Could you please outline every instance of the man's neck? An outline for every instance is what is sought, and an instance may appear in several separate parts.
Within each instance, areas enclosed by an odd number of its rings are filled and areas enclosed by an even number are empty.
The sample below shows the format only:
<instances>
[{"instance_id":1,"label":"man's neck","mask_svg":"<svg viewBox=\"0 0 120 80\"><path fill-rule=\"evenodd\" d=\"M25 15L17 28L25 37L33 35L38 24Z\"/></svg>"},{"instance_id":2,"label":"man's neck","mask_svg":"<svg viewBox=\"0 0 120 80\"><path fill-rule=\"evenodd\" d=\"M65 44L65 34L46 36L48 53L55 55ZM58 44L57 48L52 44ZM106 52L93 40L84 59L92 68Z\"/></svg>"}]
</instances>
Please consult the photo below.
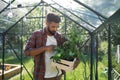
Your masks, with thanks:
<instances>
[{"instance_id":1,"label":"man's neck","mask_svg":"<svg viewBox=\"0 0 120 80\"><path fill-rule=\"evenodd\" d=\"M50 33L46 27L46 34L49 36L54 36L51 34Z\"/></svg>"}]
</instances>

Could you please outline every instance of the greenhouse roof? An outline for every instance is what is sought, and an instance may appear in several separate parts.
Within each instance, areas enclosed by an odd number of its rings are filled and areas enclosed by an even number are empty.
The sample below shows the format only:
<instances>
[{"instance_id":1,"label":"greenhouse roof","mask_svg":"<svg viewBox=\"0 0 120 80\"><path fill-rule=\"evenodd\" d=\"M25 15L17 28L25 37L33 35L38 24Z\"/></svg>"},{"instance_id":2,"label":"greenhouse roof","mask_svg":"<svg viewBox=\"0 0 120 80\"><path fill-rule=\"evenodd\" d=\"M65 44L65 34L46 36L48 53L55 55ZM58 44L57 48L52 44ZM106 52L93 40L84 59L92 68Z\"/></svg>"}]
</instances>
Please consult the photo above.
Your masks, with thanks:
<instances>
[{"instance_id":1,"label":"greenhouse roof","mask_svg":"<svg viewBox=\"0 0 120 80\"><path fill-rule=\"evenodd\" d=\"M47 4L51 7L67 17L75 22L79 25L86 30L90 32L92 32L98 28L103 23L112 15L120 8L120 1L118 0L101 0L103 1L97 0L93 0L95 1L89 0L57 0L25 0L1 0L0 3L0 33L7 31L18 22L22 19L34 9L38 6L41 6L41 2L43 2Z\"/></svg>"},{"instance_id":2,"label":"greenhouse roof","mask_svg":"<svg viewBox=\"0 0 120 80\"><path fill-rule=\"evenodd\" d=\"M100 25L95 31L94 29L94 33L97 33L101 31L103 27L108 26L112 26L113 28L117 26L118 25L120 25L120 9L118 10L111 16L106 20L105 21L105 22Z\"/></svg>"}]
</instances>

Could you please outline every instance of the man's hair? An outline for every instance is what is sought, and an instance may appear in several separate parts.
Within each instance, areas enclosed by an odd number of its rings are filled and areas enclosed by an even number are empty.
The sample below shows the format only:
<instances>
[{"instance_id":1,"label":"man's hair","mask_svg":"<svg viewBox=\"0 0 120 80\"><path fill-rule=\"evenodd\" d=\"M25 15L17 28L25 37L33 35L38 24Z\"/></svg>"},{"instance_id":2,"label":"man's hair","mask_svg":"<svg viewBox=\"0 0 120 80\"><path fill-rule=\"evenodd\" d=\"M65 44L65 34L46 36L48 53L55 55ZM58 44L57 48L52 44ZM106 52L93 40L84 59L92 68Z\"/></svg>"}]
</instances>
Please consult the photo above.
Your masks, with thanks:
<instances>
[{"instance_id":1,"label":"man's hair","mask_svg":"<svg viewBox=\"0 0 120 80\"><path fill-rule=\"evenodd\" d=\"M49 13L48 15L47 13L46 20L48 22L52 22L59 23L61 20L59 16L53 13Z\"/></svg>"}]
</instances>

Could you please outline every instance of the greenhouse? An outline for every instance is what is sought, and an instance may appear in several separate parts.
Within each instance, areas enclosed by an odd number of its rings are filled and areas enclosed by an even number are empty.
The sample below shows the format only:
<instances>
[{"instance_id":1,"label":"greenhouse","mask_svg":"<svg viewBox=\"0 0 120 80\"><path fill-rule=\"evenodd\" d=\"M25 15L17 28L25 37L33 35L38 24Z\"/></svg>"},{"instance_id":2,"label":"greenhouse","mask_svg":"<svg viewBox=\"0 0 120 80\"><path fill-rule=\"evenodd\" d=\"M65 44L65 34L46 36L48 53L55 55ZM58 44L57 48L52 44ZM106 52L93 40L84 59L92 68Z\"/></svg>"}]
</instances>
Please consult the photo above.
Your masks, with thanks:
<instances>
[{"instance_id":1,"label":"greenhouse","mask_svg":"<svg viewBox=\"0 0 120 80\"><path fill-rule=\"evenodd\" d=\"M58 30L60 33L71 41L70 47L65 48L64 52L66 51L70 52L70 56L72 56L73 55L72 50L79 50L75 52L79 56L80 62L78 66L74 69L70 71L66 71L62 77L62 80L120 80L120 1L118 0L84 0L63 0L65 1L59 0L0 0L0 64L0 80L34 80L33 74L34 68L34 57L32 56L26 56L24 52L25 47L31 35L34 31L42 29L46 26L45 21L46 23L46 15L49 13L53 13L58 14L61 20Z\"/></svg>"}]
</instances>

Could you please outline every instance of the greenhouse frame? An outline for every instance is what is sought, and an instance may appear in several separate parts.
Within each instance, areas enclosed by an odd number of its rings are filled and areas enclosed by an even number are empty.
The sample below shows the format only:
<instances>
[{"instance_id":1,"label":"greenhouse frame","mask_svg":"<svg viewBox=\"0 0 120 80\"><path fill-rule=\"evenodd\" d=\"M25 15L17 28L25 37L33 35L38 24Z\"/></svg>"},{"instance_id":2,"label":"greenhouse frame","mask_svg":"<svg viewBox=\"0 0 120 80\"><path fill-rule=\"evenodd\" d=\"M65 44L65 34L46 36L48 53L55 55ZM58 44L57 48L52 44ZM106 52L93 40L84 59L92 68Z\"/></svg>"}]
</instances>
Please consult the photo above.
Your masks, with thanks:
<instances>
[{"instance_id":1,"label":"greenhouse frame","mask_svg":"<svg viewBox=\"0 0 120 80\"><path fill-rule=\"evenodd\" d=\"M0 77L2 80L6 79L6 76L4 75L5 71L5 65L6 63L11 64L16 64L20 66L20 74L19 79L22 80L24 79L25 75L22 73L26 72L29 78L25 78L26 79L33 80L32 72L30 68L26 67L27 60L32 62L31 57L29 58L24 55L24 47L26 43L32 32L39 29L44 28L45 24L44 25L46 15L50 12L53 12L59 14L61 18L60 31L63 35L67 36L69 32L69 28L76 28L80 32L76 35L78 35L83 38L80 43L79 46L80 49L84 55L90 53L89 56L88 61L89 65L88 66L89 68L87 73L86 74L87 77L81 80L100 80L99 71L99 52L100 40L101 42L100 37L104 38L107 42L108 46L107 47L107 63L108 67L106 75L106 79L111 80L119 80L120 78L120 74L113 69L112 64L112 42L111 40L112 36L110 36L114 33L113 28L116 26L120 25L120 5L114 5L115 9L111 6L108 7L114 9L112 9L113 13L106 16L107 12L107 10L105 14L102 13L98 10L86 2L82 0L65 0L65 4L60 0L37 0L32 2L25 5L27 3L21 3L20 4L18 0L1 0L0 3L2 5L0 8L0 59L0 63L1 63L0 67L1 71L0 73L2 76ZM67 76L67 72L64 76L64 80L70 80L66 78ZM88 49L88 52L84 52L87 51L84 49ZM84 74L78 74L81 75L86 75ZM103 6L101 10L102 10L104 6ZM109 9L109 13L111 10ZM105 35L103 34L105 31ZM74 80L78 80L77 78ZM105 9L107 9L106 6ZM88 48L85 47L90 47ZM33 67L33 62L32 65Z\"/></svg>"}]
</instances>

